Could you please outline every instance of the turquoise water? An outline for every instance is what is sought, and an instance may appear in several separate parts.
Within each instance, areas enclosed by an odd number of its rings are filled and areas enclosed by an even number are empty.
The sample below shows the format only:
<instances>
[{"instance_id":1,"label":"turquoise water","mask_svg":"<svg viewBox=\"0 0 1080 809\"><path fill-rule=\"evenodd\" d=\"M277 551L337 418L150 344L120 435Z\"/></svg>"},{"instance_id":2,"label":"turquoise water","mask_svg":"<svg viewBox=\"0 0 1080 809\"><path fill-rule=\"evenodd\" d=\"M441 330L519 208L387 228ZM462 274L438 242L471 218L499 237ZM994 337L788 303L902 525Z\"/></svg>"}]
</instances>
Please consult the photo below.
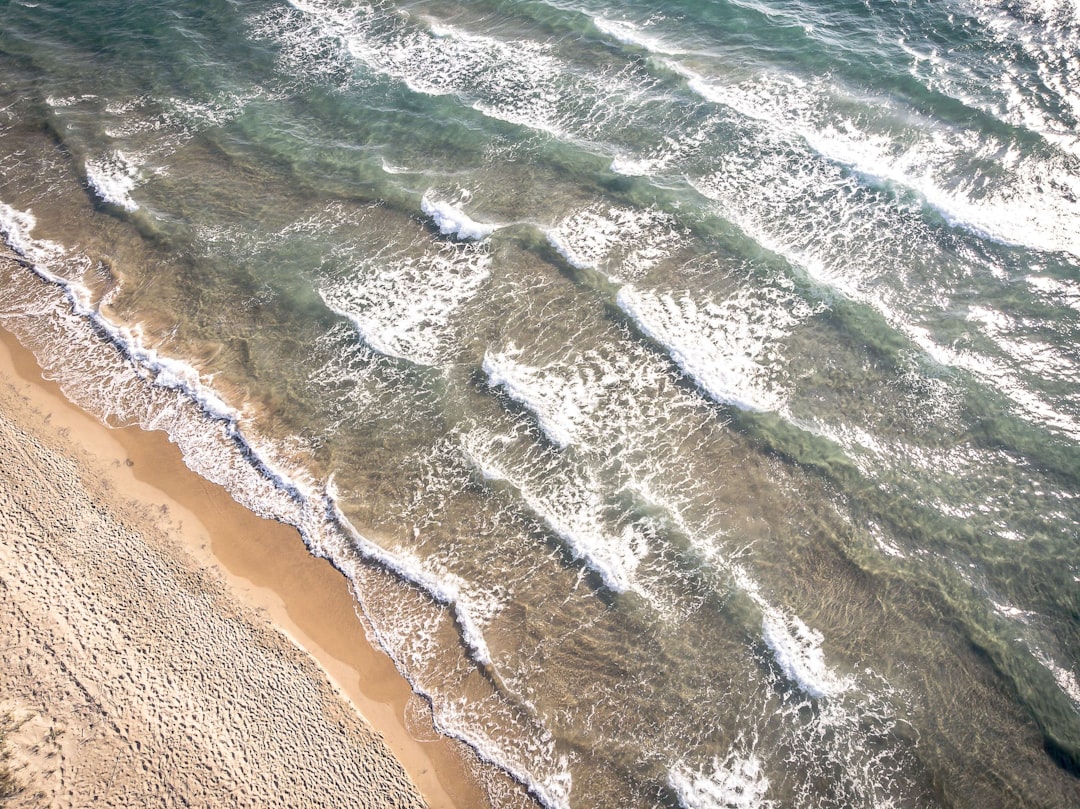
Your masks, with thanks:
<instances>
[{"instance_id":1,"label":"turquoise water","mask_svg":"<svg viewBox=\"0 0 1080 809\"><path fill-rule=\"evenodd\" d=\"M364 625L425 699L440 730L469 744L480 771L507 771L519 787L490 778L494 805L564 807L975 807L1080 806L1080 12L1070 1L585 3L581 2L40 2L7 3L0 28L0 229L5 241L0 319L32 347L70 396L108 420L168 430L192 467L259 512L290 522L352 579Z\"/></svg>"}]
</instances>

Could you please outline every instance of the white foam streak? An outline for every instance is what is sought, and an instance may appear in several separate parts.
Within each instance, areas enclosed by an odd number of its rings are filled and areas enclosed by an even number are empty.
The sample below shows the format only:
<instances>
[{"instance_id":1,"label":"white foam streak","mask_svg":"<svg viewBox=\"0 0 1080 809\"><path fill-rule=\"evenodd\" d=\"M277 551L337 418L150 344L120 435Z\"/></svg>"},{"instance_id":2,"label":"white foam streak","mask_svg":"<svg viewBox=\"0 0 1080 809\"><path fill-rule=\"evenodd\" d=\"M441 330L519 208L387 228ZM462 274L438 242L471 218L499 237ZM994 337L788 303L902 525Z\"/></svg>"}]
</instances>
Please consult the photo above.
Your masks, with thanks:
<instances>
[{"instance_id":1,"label":"white foam streak","mask_svg":"<svg viewBox=\"0 0 1080 809\"><path fill-rule=\"evenodd\" d=\"M542 431L557 446L564 449L573 442L577 433L587 421L591 403L589 392L581 387L563 383L540 370L516 361L515 356L521 352L511 345L506 351L497 353L486 352L482 366L492 387L502 387L511 398L523 405L535 415Z\"/></svg>"},{"instance_id":2,"label":"white foam streak","mask_svg":"<svg viewBox=\"0 0 1080 809\"><path fill-rule=\"evenodd\" d=\"M131 196L138 178L138 165L123 152L117 151L98 159L85 161L85 168L88 182L100 200L131 212L137 210L139 206Z\"/></svg>"},{"instance_id":3,"label":"white foam streak","mask_svg":"<svg viewBox=\"0 0 1080 809\"><path fill-rule=\"evenodd\" d=\"M1046 251L1062 251L1080 257L1080 230L1074 226L1080 214L1080 178L1068 161L1050 156L1020 156L1013 145L965 129L947 129L884 98L866 98L823 80L811 83L794 76L774 75L736 84L724 84L707 79L672 59L664 63L687 78L689 88L707 101L736 111L739 115L767 125L777 141L797 136L816 154L882 184L893 184L916 192L951 225L995 241ZM890 130L902 124L905 129L903 149L899 148L895 132L870 130L857 116L835 111L835 104L848 105L855 97L863 110L858 117L867 117ZM956 166L973 160L993 167L975 178L954 176ZM1001 172L1001 179L983 183L993 172Z\"/></svg>"},{"instance_id":4,"label":"white foam streak","mask_svg":"<svg viewBox=\"0 0 1080 809\"><path fill-rule=\"evenodd\" d=\"M717 123L715 119L711 118L691 129L678 128L670 134L666 134L649 148L645 155L641 156L623 154L615 158L610 165L610 171L627 176L654 176L674 166L678 166L681 161L698 151L707 144L710 135Z\"/></svg>"},{"instance_id":5,"label":"white foam streak","mask_svg":"<svg viewBox=\"0 0 1080 809\"><path fill-rule=\"evenodd\" d=\"M825 662L822 644L824 639L821 632L810 627L797 616L789 615L768 603L761 594L757 585L741 567L734 565L732 569L733 578L745 594L758 606L762 613L762 632L764 640L772 651L777 664L787 679L798 686L806 694L815 698L831 697L849 689L852 685L850 678L840 678L831 671Z\"/></svg>"},{"instance_id":6,"label":"white foam streak","mask_svg":"<svg viewBox=\"0 0 1080 809\"><path fill-rule=\"evenodd\" d=\"M427 570L423 562L413 554L400 550L392 552L370 540L354 528L337 505L332 482L327 485L327 506L337 522L346 530L355 549L365 558L394 573L401 579L428 593L435 601L448 607L453 611L464 641L475 661L486 666L492 665L493 661L483 633L484 621L481 616L489 620L498 609L498 603L495 599L481 596L464 580L450 571L442 570L435 572Z\"/></svg>"},{"instance_id":7,"label":"white foam streak","mask_svg":"<svg viewBox=\"0 0 1080 809\"><path fill-rule=\"evenodd\" d=\"M617 294L617 303L645 334L663 346L678 366L715 401L747 410L769 411L779 409L784 402L783 393L770 385L769 361L776 355L775 344L786 336L808 311L788 310L779 305L762 309L761 301L753 302L735 298L720 304L710 302L700 305L688 296L678 298L670 294L657 294L626 285Z\"/></svg>"},{"instance_id":8,"label":"white foam streak","mask_svg":"<svg viewBox=\"0 0 1080 809\"><path fill-rule=\"evenodd\" d=\"M1058 664L1048 655L1040 651L1035 651L1033 656L1050 672L1058 686L1071 701L1076 711L1080 714L1080 682L1074 672Z\"/></svg>"},{"instance_id":9,"label":"white foam streak","mask_svg":"<svg viewBox=\"0 0 1080 809\"><path fill-rule=\"evenodd\" d=\"M1026 128L1075 156L1080 156L1080 140L1074 123L1080 115L1080 92L1077 88L1080 77L1080 11L1073 0L1022 0L1004 3L994 0L961 0L961 6L977 19L981 28L989 32L1000 52L987 51L997 79L987 87L961 82L972 104L1013 125ZM958 72L958 65L949 61L933 65L931 85L942 84L947 90L952 88L951 73ZM1029 62L1035 69L1016 67L1020 62ZM991 99L986 98L986 90L991 90Z\"/></svg>"},{"instance_id":10,"label":"white foam streak","mask_svg":"<svg viewBox=\"0 0 1080 809\"><path fill-rule=\"evenodd\" d=\"M941 345L923 328L910 325L902 328L905 334L934 360L942 365L967 371L1010 399L1023 413L1036 422L1065 434L1074 440L1080 441L1080 421L1067 413L1061 412L1045 401L1034 391L1022 381L1017 372L991 357Z\"/></svg>"},{"instance_id":11,"label":"white foam streak","mask_svg":"<svg viewBox=\"0 0 1080 809\"><path fill-rule=\"evenodd\" d=\"M952 226L962 228L978 236L1009 245L1020 245L1047 252L1061 251L1080 257L1080 238L1074 225L1080 209L1074 201L1080 188L1080 179L1069 175L1065 166L1027 160L1010 167L1013 179L1003 187L978 198L966 192L963 185L952 191L936 175L963 156L964 151L989 152L998 144L946 144L941 137L934 138L934 147L946 147L936 154L919 147L910 147L901 158L894 157L891 139L827 127L818 131L802 133L810 147L826 158L841 163L866 176L914 190ZM1065 191L1057 193L1040 185L1040 178L1054 174Z\"/></svg>"},{"instance_id":12,"label":"white foam streak","mask_svg":"<svg viewBox=\"0 0 1080 809\"><path fill-rule=\"evenodd\" d=\"M472 434L464 437L462 449L466 457L487 481L503 481L516 489L520 498L574 556L598 574L607 588L616 593L639 590L635 574L641 562L649 552L648 540L632 525L627 525L620 535L612 535L601 528L601 517L605 507L602 497L590 480L567 482L550 493L524 475L515 475L504 469L487 446L494 437Z\"/></svg>"},{"instance_id":13,"label":"white foam streak","mask_svg":"<svg viewBox=\"0 0 1080 809\"><path fill-rule=\"evenodd\" d=\"M819 631L812 629L796 616L787 616L772 607L763 612L762 630L765 641L773 651L777 662L788 679L797 684L809 695L816 698L830 696L844 689L842 684L834 678L825 663L821 644L824 637Z\"/></svg>"},{"instance_id":14,"label":"white foam streak","mask_svg":"<svg viewBox=\"0 0 1080 809\"><path fill-rule=\"evenodd\" d=\"M603 272L614 282L639 278L676 251L684 237L671 216L655 209L638 209L597 204L571 214L545 233L549 243L572 266L579 269L595 269Z\"/></svg>"},{"instance_id":15,"label":"white foam streak","mask_svg":"<svg viewBox=\"0 0 1080 809\"><path fill-rule=\"evenodd\" d=\"M1067 306L1080 312L1080 281L1068 279L1063 280L1042 276L1032 276L1026 279L1029 286L1042 295L1059 305Z\"/></svg>"},{"instance_id":16,"label":"white foam streak","mask_svg":"<svg viewBox=\"0 0 1080 809\"><path fill-rule=\"evenodd\" d=\"M234 428L240 416L239 412L225 403L202 379L197 370L188 363L162 355L156 350L144 345L140 329L116 325L109 320L92 304L89 290L79 281L64 277L54 270L54 266L66 256L66 250L55 242L34 239L29 233L37 223L31 213L17 211L0 202L0 232L11 247L28 262L39 277L63 289L75 315L93 323L94 327L123 353L145 377L159 387L179 391L198 403L209 417L229 423Z\"/></svg>"},{"instance_id":17,"label":"white foam streak","mask_svg":"<svg viewBox=\"0 0 1080 809\"><path fill-rule=\"evenodd\" d=\"M498 225L477 222L464 213L460 207L449 202L432 199L426 192L422 197L421 204L422 211L433 220L443 235L451 235L463 240L479 241L485 239L498 229Z\"/></svg>"},{"instance_id":18,"label":"white foam streak","mask_svg":"<svg viewBox=\"0 0 1080 809\"><path fill-rule=\"evenodd\" d=\"M629 21L611 19L601 16L593 17L593 23L599 31L623 44L639 47L653 53L668 55L678 55L681 51L663 42L659 37L653 36L643 31L640 25Z\"/></svg>"},{"instance_id":19,"label":"white foam streak","mask_svg":"<svg viewBox=\"0 0 1080 809\"><path fill-rule=\"evenodd\" d=\"M552 56L545 44L526 41L504 42L494 38L466 33L445 25L436 25L426 31L402 23L390 34L376 34L366 25L354 20L347 23L344 30L349 51L353 57L376 71L400 80L414 92L432 96L459 95L485 115L539 130L558 133L560 92L557 88L564 66Z\"/></svg>"},{"instance_id":20,"label":"white foam streak","mask_svg":"<svg viewBox=\"0 0 1080 809\"><path fill-rule=\"evenodd\" d=\"M293 0L290 4L314 21L314 28L341 41L350 58L374 73L397 80L416 93L433 96L453 96L481 114L558 138L597 140L607 123L623 115L620 106L605 103L613 94L632 99L640 92L639 81L627 81L620 71L632 72L621 66L584 70L559 58L552 43L523 39L510 40L467 31L449 24L407 14L391 14L365 6L363 13L349 14L315 0Z\"/></svg>"},{"instance_id":21,"label":"white foam streak","mask_svg":"<svg viewBox=\"0 0 1080 809\"><path fill-rule=\"evenodd\" d=\"M456 312L478 293L490 277L490 256L484 243L434 241L425 233L421 242L395 252L388 249L376 254L343 278L327 278L317 290L327 306L353 323L365 343L380 354L431 367L441 364L455 345L453 318Z\"/></svg>"},{"instance_id":22,"label":"white foam streak","mask_svg":"<svg viewBox=\"0 0 1080 809\"><path fill-rule=\"evenodd\" d=\"M1062 376L1072 363L1053 352L1042 350L991 334L1009 360L970 350L954 349L937 343L926 328L912 321L907 309L913 294L932 296L925 305L948 306L949 290L905 289L896 306L889 305L895 288L908 279L895 275L907 271L907 265L896 253L907 249L908 244L870 237L889 227L901 234L912 226L898 217L885 216L882 222L865 221L859 229L841 233L831 241L821 239L819 229L811 227L783 232L779 229L784 217L764 208L757 213L740 202L750 181L769 173L779 174L786 166L782 159L769 164L763 157L750 166L737 164L742 179L733 187L724 179L737 176L731 172L693 184L704 195L720 203L723 212L759 244L779 254L822 284L879 312L889 324L942 365L968 371L1009 397L1029 418L1075 438L1080 436L1080 421L1055 407L1024 382L1023 374L1034 369L1051 379ZM843 202L846 191L840 179L803 166L802 172L787 170L785 182L794 186L798 195L813 184L836 187L838 203L852 206L839 211L847 222L864 214L853 204ZM764 194L761 203L782 206L793 194L785 185ZM837 254L829 245L840 241L845 251ZM923 231L915 229L909 242L923 237ZM692 333L689 339L700 342L701 337Z\"/></svg>"},{"instance_id":23,"label":"white foam streak","mask_svg":"<svg viewBox=\"0 0 1080 809\"><path fill-rule=\"evenodd\" d=\"M35 239L29 234L36 228L36 219L30 211L19 211L10 207L5 203L0 202L0 234L8 245L16 254L30 262L41 262L45 268L61 258L65 252L62 246L55 242ZM59 283L62 279L49 272L48 280Z\"/></svg>"},{"instance_id":24,"label":"white foam streak","mask_svg":"<svg viewBox=\"0 0 1080 809\"><path fill-rule=\"evenodd\" d=\"M733 751L722 761L714 757L711 772L703 770L694 771L682 766L674 767L669 773L668 782L684 809L768 809L775 804L766 798L770 780L765 775L759 758L754 754L742 756Z\"/></svg>"}]
</instances>

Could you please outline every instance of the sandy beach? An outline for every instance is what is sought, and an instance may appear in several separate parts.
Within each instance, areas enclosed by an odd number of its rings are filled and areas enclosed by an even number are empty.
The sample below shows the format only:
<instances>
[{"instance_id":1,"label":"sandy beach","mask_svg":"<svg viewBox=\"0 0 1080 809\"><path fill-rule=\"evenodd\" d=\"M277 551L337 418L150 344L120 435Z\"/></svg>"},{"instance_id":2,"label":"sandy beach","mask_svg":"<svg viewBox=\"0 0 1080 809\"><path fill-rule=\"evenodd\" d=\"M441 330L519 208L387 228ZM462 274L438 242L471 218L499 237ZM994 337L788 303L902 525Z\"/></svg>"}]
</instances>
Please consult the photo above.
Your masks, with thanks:
<instances>
[{"instance_id":1,"label":"sandy beach","mask_svg":"<svg viewBox=\"0 0 1080 809\"><path fill-rule=\"evenodd\" d=\"M427 709L385 656L367 641L345 579L326 562L309 555L294 529L256 517L189 470L164 435L132 428L110 430L66 401L54 384L44 381L33 357L4 331L0 352L0 716L7 715L9 765L22 790L8 802L9 807L174 806L482 807L488 805L467 747L434 734Z\"/></svg>"}]
</instances>

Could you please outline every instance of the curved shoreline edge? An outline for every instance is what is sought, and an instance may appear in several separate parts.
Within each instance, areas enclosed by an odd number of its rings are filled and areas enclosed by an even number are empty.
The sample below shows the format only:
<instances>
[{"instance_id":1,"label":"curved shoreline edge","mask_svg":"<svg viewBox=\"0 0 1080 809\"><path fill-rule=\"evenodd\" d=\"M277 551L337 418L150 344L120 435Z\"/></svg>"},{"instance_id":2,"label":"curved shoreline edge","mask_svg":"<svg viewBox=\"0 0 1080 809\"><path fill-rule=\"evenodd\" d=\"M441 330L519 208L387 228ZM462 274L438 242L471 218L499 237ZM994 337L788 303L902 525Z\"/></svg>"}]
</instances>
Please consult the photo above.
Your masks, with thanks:
<instances>
[{"instance_id":1,"label":"curved shoreline edge","mask_svg":"<svg viewBox=\"0 0 1080 809\"><path fill-rule=\"evenodd\" d=\"M163 434L134 427L112 430L74 406L43 376L32 354L6 331L0 331L0 421L16 429L8 440L30 437L87 485L72 493L145 546L136 552L164 559L183 581L192 583L206 623L239 621L255 640L257 678L272 685L265 694L245 694L245 681L215 687L200 696L214 705L210 713L228 719L235 711L231 688L253 700L260 717L243 716L243 722L270 723L297 753L320 742L309 728L280 724L281 717L304 712L334 717L327 739L341 741L340 753L376 762L360 804L409 805L420 796L429 807L481 807L489 804L468 748L436 734L422 704L385 655L368 642L345 577L324 560L311 557L295 529L257 516L184 465L177 447ZM170 737L170 732L117 717L160 717L153 704L123 704L125 699L161 700L161 694L113 683L183 680L189 666L162 670L163 650L120 673L106 664L131 652L115 645L117 626L125 641L138 633L121 622L133 619L139 625L158 620L152 608L127 617L107 610L114 593L106 592L100 604L61 604L60 613L83 615L61 627L84 654L61 662L75 667L71 679L97 692L103 726L101 741L113 754L97 757L99 787L122 776L139 780L138 768L124 761L123 743L149 757L157 750L150 736ZM58 718L67 706L32 705L0 692L0 707L27 715L12 741L24 781L40 792L77 790L82 764L86 789L93 780L94 746L55 734L86 719ZM5 526L0 549L0 580L23 625L5 629L4 656L12 656L11 678L24 677L22 695L47 693L29 686L36 675L32 643L58 630L46 612L35 621L34 604L19 605L24 592L43 587L49 598L78 601L79 594L54 581L23 581L11 565L29 534L14 523ZM202 765L215 776L232 735L191 721L185 755L206 758ZM50 469L35 468L33 452L8 466L8 474L21 478L21 500L71 482L49 481ZM168 777L167 762L142 761L143 783L127 785L128 794L144 796ZM293 685L310 677L323 708L289 703L290 692L274 693L287 680ZM178 625L155 634L155 643L197 653L200 630L191 641ZM51 758L20 757L19 736L28 734L26 748L44 748L35 731L56 746ZM255 777L242 803L273 804L282 796L247 794L260 783ZM92 553L109 555L109 536L86 536ZM329 768L348 776L326 788L357 787L349 764ZM229 670L232 660L206 660L202 675ZM329 794L308 796L312 806L335 803ZM267 645L289 662L265 663ZM100 558L82 560L89 571L102 567ZM269 762L265 766L306 766L302 761ZM251 658L251 649L242 646L228 653ZM40 508L64 511L55 497ZM290 777L288 772L268 773L269 782ZM197 684L180 682L179 688L198 694ZM169 608L150 597L151 607Z\"/></svg>"}]
</instances>

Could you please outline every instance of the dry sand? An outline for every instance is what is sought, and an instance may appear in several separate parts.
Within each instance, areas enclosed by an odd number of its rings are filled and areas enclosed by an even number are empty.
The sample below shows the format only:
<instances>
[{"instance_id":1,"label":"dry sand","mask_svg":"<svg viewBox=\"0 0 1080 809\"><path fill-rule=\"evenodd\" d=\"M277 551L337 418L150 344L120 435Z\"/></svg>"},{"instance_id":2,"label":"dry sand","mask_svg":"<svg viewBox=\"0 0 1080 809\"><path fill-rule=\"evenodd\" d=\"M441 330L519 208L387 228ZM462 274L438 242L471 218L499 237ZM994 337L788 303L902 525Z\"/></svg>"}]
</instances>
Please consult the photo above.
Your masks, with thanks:
<instances>
[{"instance_id":1,"label":"dry sand","mask_svg":"<svg viewBox=\"0 0 1080 809\"><path fill-rule=\"evenodd\" d=\"M70 405L50 383L43 382L33 358L5 332L0 347L0 715L7 711L19 728L8 736L14 770L25 787L10 807L272 806L277 807L481 807L487 804L467 748L434 734L419 702L385 656L368 644L343 576L306 552L295 530L254 516L186 467L164 435L135 429L111 430Z\"/></svg>"}]
</instances>

